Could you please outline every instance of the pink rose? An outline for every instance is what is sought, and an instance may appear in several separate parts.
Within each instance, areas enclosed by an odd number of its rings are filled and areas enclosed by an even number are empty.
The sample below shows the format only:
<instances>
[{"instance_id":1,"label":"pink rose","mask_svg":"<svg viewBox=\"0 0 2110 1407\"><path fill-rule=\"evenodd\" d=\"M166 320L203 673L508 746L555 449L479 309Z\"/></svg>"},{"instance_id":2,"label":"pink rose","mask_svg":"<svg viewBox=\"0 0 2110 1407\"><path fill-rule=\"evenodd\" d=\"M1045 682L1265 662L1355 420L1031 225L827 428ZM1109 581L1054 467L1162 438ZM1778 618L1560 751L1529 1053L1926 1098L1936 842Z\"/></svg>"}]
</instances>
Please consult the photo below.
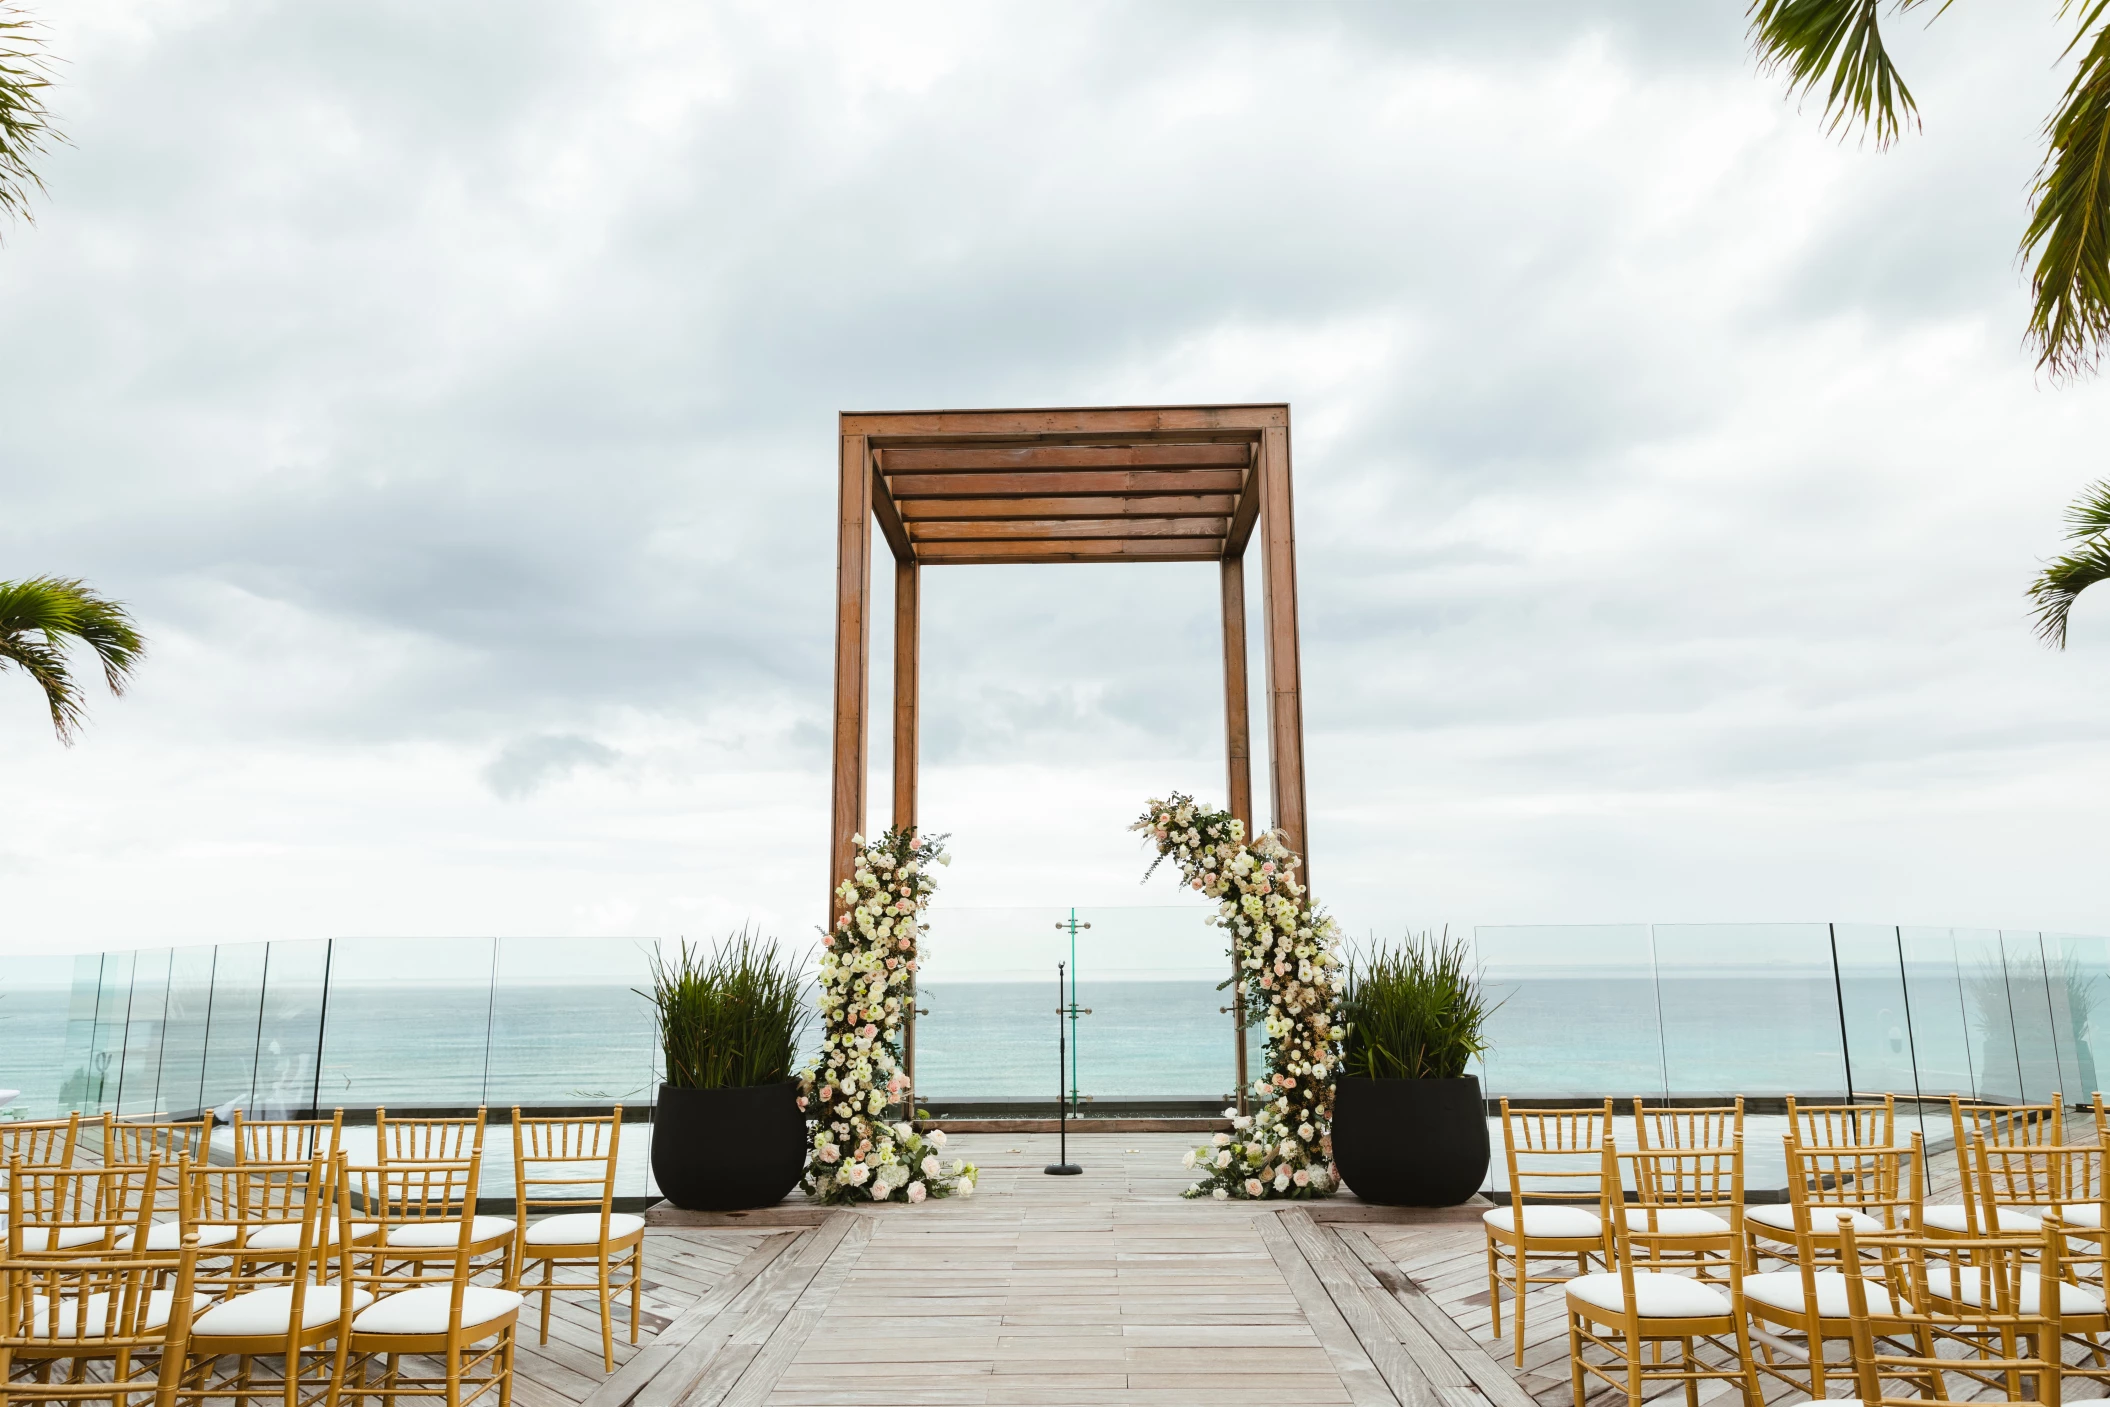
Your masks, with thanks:
<instances>
[{"instance_id":1,"label":"pink rose","mask_svg":"<svg viewBox=\"0 0 2110 1407\"><path fill-rule=\"evenodd\" d=\"M1249 1178L1245 1184L1245 1190L1248 1196L1259 1197L1262 1193L1262 1185L1259 1180Z\"/></svg>"}]
</instances>

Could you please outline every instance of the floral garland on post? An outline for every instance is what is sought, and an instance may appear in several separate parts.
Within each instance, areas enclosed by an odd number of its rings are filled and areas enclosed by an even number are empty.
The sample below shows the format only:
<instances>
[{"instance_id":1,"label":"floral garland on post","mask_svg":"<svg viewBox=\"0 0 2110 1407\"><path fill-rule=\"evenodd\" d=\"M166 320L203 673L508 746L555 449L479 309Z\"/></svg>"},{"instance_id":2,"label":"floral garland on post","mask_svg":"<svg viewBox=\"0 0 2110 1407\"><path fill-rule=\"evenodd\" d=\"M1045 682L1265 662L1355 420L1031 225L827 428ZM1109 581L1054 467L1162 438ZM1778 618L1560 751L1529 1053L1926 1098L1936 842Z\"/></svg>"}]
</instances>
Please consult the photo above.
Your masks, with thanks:
<instances>
[{"instance_id":1,"label":"floral garland on post","mask_svg":"<svg viewBox=\"0 0 2110 1407\"><path fill-rule=\"evenodd\" d=\"M908 1117L890 1124L884 1116L909 1087L898 1056L918 958L921 917L937 888L929 868L950 863L941 836L922 836L911 830L890 830L877 841L853 835L856 853L852 876L836 892L842 907L823 942L818 997L824 1035L822 1049L800 1079L800 1106L816 1124L803 1186L817 1201L923 1201L927 1198L972 1194L979 1172L962 1158L948 1165L938 1156L946 1141L943 1131L918 1132Z\"/></svg>"},{"instance_id":2,"label":"floral garland on post","mask_svg":"<svg viewBox=\"0 0 2110 1407\"><path fill-rule=\"evenodd\" d=\"M1272 831L1246 842L1243 823L1226 811L1211 810L1178 792L1164 800L1152 800L1133 829L1148 834L1158 853L1151 869L1171 858L1190 887L1220 902L1214 924L1227 930L1237 970L1237 998L1245 1010L1265 1009L1267 1072L1252 1084L1256 1113L1247 1117L1227 1108L1236 1133L1216 1133L1212 1143L1186 1153L1183 1163L1201 1174L1183 1195L1213 1199L1330 1196L1339 1180L1331 1161L1330 1122L1340 1039L1338 930L1333 920L1315 907L1293 874L1301 860Z\"/></svg>"}]
</instances>

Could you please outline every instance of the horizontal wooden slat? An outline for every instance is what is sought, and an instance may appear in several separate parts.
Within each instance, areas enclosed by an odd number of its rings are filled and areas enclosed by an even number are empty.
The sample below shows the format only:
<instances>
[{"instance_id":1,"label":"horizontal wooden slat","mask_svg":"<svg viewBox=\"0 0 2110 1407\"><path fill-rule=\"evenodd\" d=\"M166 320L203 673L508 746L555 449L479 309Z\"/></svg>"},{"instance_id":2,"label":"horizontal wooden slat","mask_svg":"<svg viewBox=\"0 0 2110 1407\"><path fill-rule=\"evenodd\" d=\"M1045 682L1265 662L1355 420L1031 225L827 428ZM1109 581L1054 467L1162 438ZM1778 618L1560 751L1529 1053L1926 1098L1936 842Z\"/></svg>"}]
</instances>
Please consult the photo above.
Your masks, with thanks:
<instances>
[{"instance_id":1,"label":"horizontal wooden slat","mask_svg":"<svg viewBox=\"0 0 2110 1407\"><path fill-rule=\"evenodd\" d=\"M1215 539L1154 539L1142 540L1050 542L933 542L917 544L917 558L926 565L1055 562L1173 561L1215 561L1221 554Z\"/></svg>"},{"instance_id":2,"label":"horizontal wooden slat","mask_svg":"<svg viewBox=\"0 0 2110 1407\"><path fill-rule=\"evenodd\" d=\"M876 452L880 471L885 474L907 473L1083 469L1245 467L1251 462L1251 446L1237 443L1175 443L1111 446L1050 445L926 446L884 449Z\"/></svg>"},{"instance_id":3,"label":"horizontal wooden slat","mask_svg":"<svg viewBox=\"0 0 2110 1407\"><path fill-rule=\"evenodd\" d=\"M898 504L902 519L911 522L1053 519L1090 519L1124 517L1155 518L1189 517L1226 518L1234 512L1239 500L1231 494L1200 494L1179 496L1034 498L979 500L930 499Z\"/></svg>"},{"instance_id":4,"label":"horizontal wooden slat","mask_svg":"<svg viewBox=\"0 0 2110 1407\"><path fill-rule=\"evenodd\" d=\"M1251 405L910 411L906 412L843 412L840 417L840 435L867 434L885 443L885 437L968 436L1023 438L1093 434L1173 434L1183 432L1240 431L1288 426L1288 404Z\"/></svg>"},{"instance_id":5,"label":"horizontal wooden slat","mask_svg":"<svg viewBox=\"0 0 2110 1407\"><path fill-rule=\"evenodd\" d=\"M1227 519L1184 518L1172 519L1039 520L918 523L909 524L909 537L917 544L943 541L1181 539L1222 539L1227 526Z\"/></svg>"},{"instance_id":6,"label":"horizontal wooden slat","mask_svg":"<svg viewBox=\"0 0 2110 1407\"><path fill-rule=\"evenodd\" d=\"M1128 494L1201 493L1236 493L1243 484L1245 470L1192 470L1058 471L1010 473L906 474L891 476L888 484L897 502L920 498L984 498Z\"/></svg>"}]
</instances>

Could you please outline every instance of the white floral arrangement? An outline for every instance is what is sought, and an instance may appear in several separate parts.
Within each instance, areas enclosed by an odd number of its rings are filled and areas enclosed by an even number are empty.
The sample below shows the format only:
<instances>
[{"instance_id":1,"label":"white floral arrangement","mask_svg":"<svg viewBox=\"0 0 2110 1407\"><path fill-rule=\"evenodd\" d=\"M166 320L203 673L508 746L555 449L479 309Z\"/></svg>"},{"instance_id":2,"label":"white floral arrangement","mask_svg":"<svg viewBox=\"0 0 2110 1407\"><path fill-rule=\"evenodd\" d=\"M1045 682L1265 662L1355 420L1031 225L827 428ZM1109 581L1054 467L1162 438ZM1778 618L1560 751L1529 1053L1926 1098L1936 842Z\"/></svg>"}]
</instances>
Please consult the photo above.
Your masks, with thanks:
<instances>
[{"instance_id":1,"label":"white floral arrangement","mask_svg":"<svg viewBox=\"0 0 2110 1407\"><path fill-rule=\"evenodd\" d=\"M852 875L836 892L841 907L832 930L824 935L817 996L824 1035L821 1051L800 1079L800 1106L815 1123L804 1183L809 1195L822 1202L906 1201L972 1194L979 1173L964 1158L947 1163L939 1156L946 1140L943 1131L918 1132L906 1117L889 1123L890 1109L901 1100L910 1083L900 1064L901 1037L913 991L924 914L936 889L932 866L950 864L941 837L891 829L877 841L853 836L856 857Z\"/></svg>"},{"instance_id":2,"label":"white floral arrangement","mask_svg":"<svg viewBox=\"0 0 2110 1407\"><path fill-rule=\"evenodd\" d=\"M1226 930L1237 971L1235 996L1246 1011L1265 1010L1266 1072L1252 1084L1253 1115L1225 1109L1235 1129L1184 1155L1183 1164L1201 1175L1183 1195L1218 1199L1309 1198L1332 1195L1339 1181L1331 1160L1330 1120L1343 1026L1339 1018L1339 932L1333 920L1314 906L1294 875L1301 862L1275 832L1246 841L1243 822L1226 812L1209 809L1176 792L1165 800L1152 800L1133 829L1146 833L1157 849L1156 865L1172 859L1188 886L1220 903L1213 923Z\"/></svg>"}]
</instances>

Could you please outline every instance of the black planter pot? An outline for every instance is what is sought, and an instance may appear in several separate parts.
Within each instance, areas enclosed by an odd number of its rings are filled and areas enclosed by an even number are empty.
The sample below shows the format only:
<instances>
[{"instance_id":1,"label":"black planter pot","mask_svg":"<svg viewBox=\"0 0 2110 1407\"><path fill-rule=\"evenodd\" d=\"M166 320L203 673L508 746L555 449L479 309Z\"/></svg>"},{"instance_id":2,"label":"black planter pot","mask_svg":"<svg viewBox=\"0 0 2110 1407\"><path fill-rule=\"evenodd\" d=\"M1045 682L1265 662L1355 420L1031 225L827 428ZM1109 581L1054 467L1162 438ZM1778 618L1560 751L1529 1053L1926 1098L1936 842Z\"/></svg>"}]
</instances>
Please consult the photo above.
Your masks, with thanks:
<instances>
[{"instance_id":1,"label":"black planter pot","mask_svg":"<svg viewBox=\"0 0 2110 1407\"><path fill-rule=\"evenodd\" d=\"M1388 1205L1446 1207L1463 1203L1478 1191L1489 1167L1490 1151L1483 1101L1476 1076L1453 1079L1406 1080L1341 1077L1337 1080L1332 1128L1334 1162L1344 1183L1363 1201Z\"/></svg>"},{"instance_id":2,"label":"black planter pot","mask_svg":"<svg viewBox=\"0 0 2110 1407\"><path fill-rule=\"evenodd\" d=\"M651 1170L662 1194L677 1207L698 1211L728 1211L766 1207L781 1201L800 1181L807 1157L807 1126L797 1103L797 1081L787 1080L769 1085L700 1089L660 1085L651 1152Z\"/></svg>"}]
</instances>

